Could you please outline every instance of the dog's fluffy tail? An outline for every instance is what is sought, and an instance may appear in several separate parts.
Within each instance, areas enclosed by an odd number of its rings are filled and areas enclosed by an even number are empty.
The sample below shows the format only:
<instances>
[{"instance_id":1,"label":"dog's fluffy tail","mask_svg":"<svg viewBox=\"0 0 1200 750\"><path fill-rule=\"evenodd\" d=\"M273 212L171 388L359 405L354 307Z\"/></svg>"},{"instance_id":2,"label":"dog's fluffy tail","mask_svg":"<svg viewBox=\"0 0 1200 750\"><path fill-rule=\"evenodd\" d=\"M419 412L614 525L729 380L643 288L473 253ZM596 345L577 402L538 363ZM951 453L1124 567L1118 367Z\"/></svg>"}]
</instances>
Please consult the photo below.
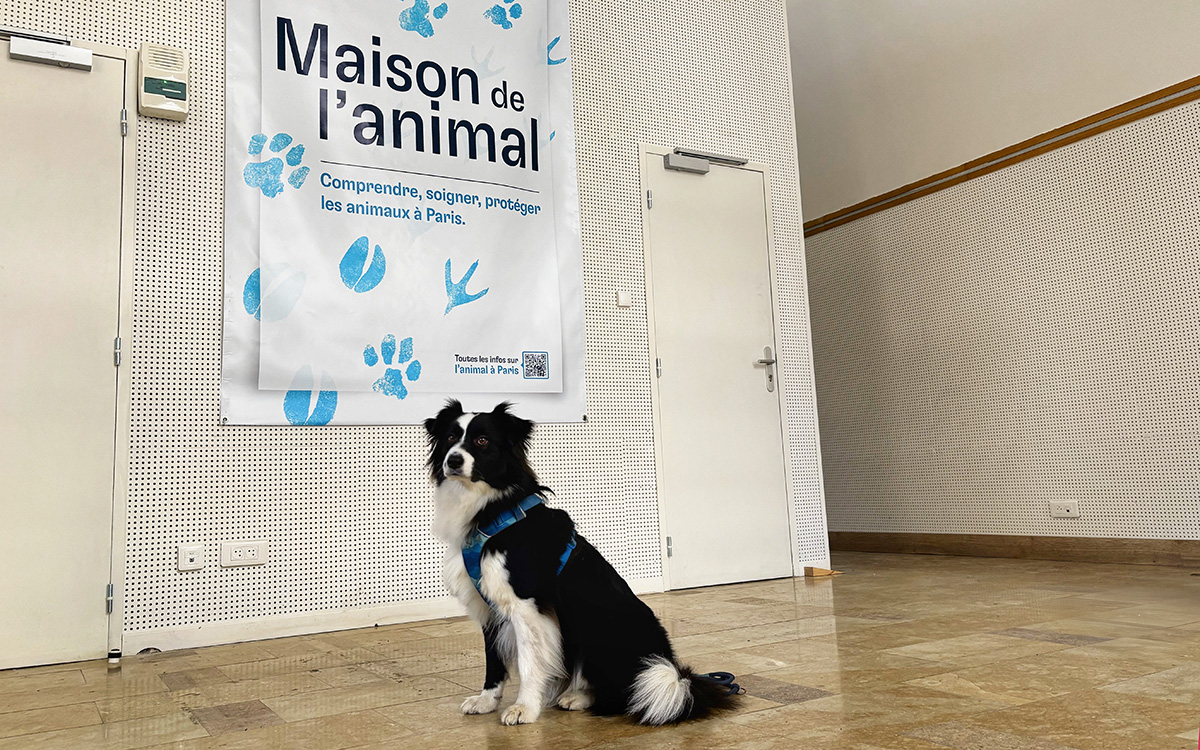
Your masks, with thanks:
<instances>
[{"instance_id":1,"label":"dog's fluffy tail","mask_svg":"<svg viewBox=\"0 0 1200 750\"><path fill-rule=\"evenodd\" d=\"M628 713L640 723L650 725L664 725L705 716L714 710L732 707L734 699L727 687L705 678L695 675L689 667L681 665L663 656L655 656L645 659L643 668L635 677L629 702Z\"/></svg>"}]
</instances>

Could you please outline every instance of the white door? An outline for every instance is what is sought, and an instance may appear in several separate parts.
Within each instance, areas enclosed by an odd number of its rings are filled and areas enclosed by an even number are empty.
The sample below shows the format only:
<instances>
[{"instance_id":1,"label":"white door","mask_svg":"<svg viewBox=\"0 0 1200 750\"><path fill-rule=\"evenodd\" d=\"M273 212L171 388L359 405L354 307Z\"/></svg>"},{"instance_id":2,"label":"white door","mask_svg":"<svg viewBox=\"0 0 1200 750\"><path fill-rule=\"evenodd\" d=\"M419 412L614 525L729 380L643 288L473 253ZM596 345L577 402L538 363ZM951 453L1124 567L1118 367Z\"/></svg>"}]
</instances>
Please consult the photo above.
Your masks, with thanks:
<instances>
[{"instance_id":1,"label":"white door","mask_svg":"<svg viewBox=\"0 0 1200 750\"><path fill-rule=\"evenodd\" d=\"M107 653L108 623L105 594L110 575L115 463L116 373L113 349L118 324L123 142L120 123L125 81L124 62L95 56L91 72L10 59L8 41L0 41L0 346L5 361L0 370L0 599L0 668L99 658Z\"/></svg>"},{"instance_id":2,"label":"white door","mask_svg":"<svg viewBox=\"0 0 1200 750\"><path fill-rule=\"evenodd\" d=\"M645 217L650 315L652 322L652 361L662 366L656 382L660 494L672 589L789 576L793 574L779 390L772 361L776 352L766 175L760 168L712 165L707 175L664 170L662 154L643 151L643 186L651 192Z\"/></svg>"}]
</instances>

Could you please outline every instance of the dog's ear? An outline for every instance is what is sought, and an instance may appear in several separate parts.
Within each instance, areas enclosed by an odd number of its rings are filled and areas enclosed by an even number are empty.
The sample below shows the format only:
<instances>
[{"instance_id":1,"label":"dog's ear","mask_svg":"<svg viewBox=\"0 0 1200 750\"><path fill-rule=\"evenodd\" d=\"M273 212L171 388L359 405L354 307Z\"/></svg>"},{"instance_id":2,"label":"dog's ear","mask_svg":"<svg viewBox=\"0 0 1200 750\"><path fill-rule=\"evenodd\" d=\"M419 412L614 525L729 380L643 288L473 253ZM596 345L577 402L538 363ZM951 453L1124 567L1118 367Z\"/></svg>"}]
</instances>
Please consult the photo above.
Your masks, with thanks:
<instances>
[{"instance_id":1,"label":"dog's ear","mask_svg":"<svg viewBox=\"0 0 1200 750\"><path fill-rule=\"evenodd\" d=\"M534 423L519 417L510 412L511 403L506 401L497 405L492 412L493 417L505 425L506 431L514 443L523 446L527 446L532 434Z\"/></svg>"},{"instance_id":2,"label":"dog's ear","mask_svg":"<svg viewBox=\"0 0 1200 750\"><path fill-rule=\"evenodd\" d=\"M424 426L427 432L429 445L429 454L428 463L433 479L439 485L445 479L441 465L442 459L448 447L441 442L447 433L448 427L464 413L460 402L450 398L436 416L424 420Z\"/></svg>"},{"instance_id":3,"label":"dog's ear","mask_svg":"<svg viewBox=\"0 0 1200 750\"><path fill-rule=\"evenodd\" d=\"M464 414L461 403L455 399L449 399L444 407L440 410L436 416L426 419L423 423L432 444L443 436L446 426Z\"/></svg>"},{"instance_id":4,"label":"dog's ear","mask_svg":"<svg viewBox=\"0 0 1200 750\"><path fill-rule=\"evenodd\" d=\"M464 413L461 403L457 400L452 398L447 400L445 406L440 410L436 416L425 420L424 425L431 437L438 437L441 431L440 427L462 416Z\"/></svg>"},{"instance_id":5,"label":"dog's ear","mask_svg":"<svg viewBox=\"0 0 1200 750\"><path fill-rule=\"evenodd\" d=\"M436 427L438 421L436 417L431 417L424 420L423 423L429 437L436 437Z\"/></svg>"}]
</instances>

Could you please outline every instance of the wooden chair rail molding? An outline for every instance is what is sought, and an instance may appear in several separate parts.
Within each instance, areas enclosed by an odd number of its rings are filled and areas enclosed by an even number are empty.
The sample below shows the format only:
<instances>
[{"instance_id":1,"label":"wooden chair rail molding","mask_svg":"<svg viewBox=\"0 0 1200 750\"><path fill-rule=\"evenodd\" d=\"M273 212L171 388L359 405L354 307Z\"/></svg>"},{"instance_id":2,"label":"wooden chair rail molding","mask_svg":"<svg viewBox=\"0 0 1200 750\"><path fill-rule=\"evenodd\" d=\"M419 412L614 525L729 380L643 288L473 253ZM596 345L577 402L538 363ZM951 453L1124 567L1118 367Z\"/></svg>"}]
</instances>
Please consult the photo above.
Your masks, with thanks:
<instances>
[{"instance_id":1,"label":"wooden chair rail molding","mask_svg":"<svg viewBox=\"0 0 1200 750\"><path fill-rule=\"evenodd\" d=\"M1200 98L1200 75L1060 127L966 163L804 223L804 233L807 237L939 191L1086 138Z\"/></svg>"},{"instance_id":2,"label":"wooden chair rail molding","mask_svg":"<svg viewBox=\"0 0 1200 750\"><path fill-rule=\"evenodd\" d=\"M1200 568L1200 540L1137 539L968 534L841 532L830 531L829 535L831 551L849 551L1010 558L1061 561L1156 565Z\"/></svg>"}]
</instances>

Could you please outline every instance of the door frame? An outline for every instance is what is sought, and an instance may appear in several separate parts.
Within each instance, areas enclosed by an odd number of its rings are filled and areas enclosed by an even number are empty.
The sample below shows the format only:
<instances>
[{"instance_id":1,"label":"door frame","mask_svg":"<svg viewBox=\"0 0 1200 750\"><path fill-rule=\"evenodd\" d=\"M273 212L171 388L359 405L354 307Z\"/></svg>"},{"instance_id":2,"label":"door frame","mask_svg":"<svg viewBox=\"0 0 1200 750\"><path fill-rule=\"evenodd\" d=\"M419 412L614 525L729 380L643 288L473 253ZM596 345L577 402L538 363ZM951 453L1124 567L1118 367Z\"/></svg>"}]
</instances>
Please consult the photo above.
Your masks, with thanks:
<instances>
[{"instance_id":1,"label":"door frame","mask_svg":"<svg viewBox=\"0 0 1200 750\"><path fill-rule=\"evenodd\" d=\"M123 61L125 74L124 105L127 131L123 139L119 295L117 335L122 341L121 363L116 369L117 388L115 408L113 505L112 510L110 581L113 587L113 604L108 623L108 647L110 655L123 652L125 611L126 550L128 527L132 406L133 352L133 310L138 114L138 51L106 45L72 42L92 49L94 55Z\"/></svg>"},{"instance_id":2,"label":"door frame","mask_svg":"<svg viewBox=\"0 0 1200 750\"><path fill-rule=\"evenodd\" d=\"M672 152L672 148L640 142L637 153L640 191L639 200L642 219L642 237L651 393L656 489L660 537L660 553L664 590L673 590L667 551L668 522L663 500L663 455L659 379L654 371L654 356L657 351L657 344L650 234L650 218L646 203L648 176L645 169L645 161L648 156L663 156ZM777 362L775 371L783 457L791 566L794 577L798 557L791 444L789 439L787 406L781 354L779 343L782 337L778 303L779 296L777 280L770 170L768 165L756 161L740 165L719 165L726 168L757 172L762 175L773 332L773 349Z\"/></svg>"},{"instance_id":3,"label":"door frame","mask_svg":"<svg viewBox=\"0 0 1200 750\"><path fill-rule=\"evenodd\" d=\"M116 335L122 343L120 364L114 362L116 389L114 396L113 452L114 457L111 508L109 579L112 586L112 610L108 613L107 642L108 653L121 652L124 632L124 595L131 437L133 306L137 147L137 109L138 51L72 39L72 46L89 50L96 56L120 62L123 67L123 101L125 134L122 140L120 216ZM122 128L121 112L114 109L111 127ZM5 33L0 39L7 41L11 38ZM96 592L99 607L101 592Z\"/></svg>"}]
</instances>

